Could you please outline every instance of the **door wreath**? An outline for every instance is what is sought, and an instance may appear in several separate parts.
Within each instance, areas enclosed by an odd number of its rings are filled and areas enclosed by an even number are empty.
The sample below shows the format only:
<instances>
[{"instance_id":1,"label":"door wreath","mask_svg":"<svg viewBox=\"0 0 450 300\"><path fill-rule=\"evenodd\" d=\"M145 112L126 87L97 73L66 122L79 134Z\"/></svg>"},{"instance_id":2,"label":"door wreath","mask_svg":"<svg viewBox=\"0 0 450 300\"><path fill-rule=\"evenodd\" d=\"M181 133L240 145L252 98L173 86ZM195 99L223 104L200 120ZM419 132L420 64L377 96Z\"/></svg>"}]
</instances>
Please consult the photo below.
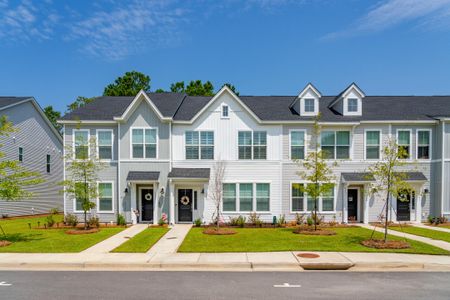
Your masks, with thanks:
<instances>
[{"instance_id":1,"label":"door wreath","mask_svg":"<svg viewBox=\"0 0 450 300\"><path fill-rule=\"evenodd\" d=\"M187 205L191 202L190 201L189 197L185 195L185 196L182 197L180 201L183 205Z\"/></svg>"},{"instance_id":2,"label":"door wreath","mask_svg":"<svg viewBox=\"0 0 450 300\"><path fill-rule=\"evenodd\" d=\"M146 193L148 194L145 194L144 198L148 201L151 201L152 199L152 195L150 193Z\"/></svg>"}]
</instances>

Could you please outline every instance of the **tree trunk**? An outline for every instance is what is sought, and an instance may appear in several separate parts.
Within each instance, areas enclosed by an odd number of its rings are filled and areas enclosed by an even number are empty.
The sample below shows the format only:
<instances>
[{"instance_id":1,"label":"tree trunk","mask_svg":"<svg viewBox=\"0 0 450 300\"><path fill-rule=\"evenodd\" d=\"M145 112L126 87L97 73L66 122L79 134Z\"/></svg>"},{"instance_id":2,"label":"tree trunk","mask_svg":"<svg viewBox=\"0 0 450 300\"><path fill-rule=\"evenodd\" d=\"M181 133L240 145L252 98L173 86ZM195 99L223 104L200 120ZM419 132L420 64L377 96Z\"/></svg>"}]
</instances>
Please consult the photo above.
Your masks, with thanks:
<instances>
[{"instance_id":1,"label":"tree trunk","mask_svg":"<svg viewBox=\"0 0 450 300\"><path fill-rule=\"evenodd\" d=\"M388 191L386 201L386 208L385 225L384 240L385 244L387 242L388 228L388 222L389 206L389 202L390 194Z\"/></svg>"},{"instance_id":2,"label":"tree trunk","mask_svg":"<svg viewBox=\"0 0 450 300\"><path fill-rule=\"evenodd\" d=\"M219 231L219 228L220 224L219 226L220 216L220 201L216 208L217 212L216 225L216 230Z\"/></svg>"},{"instance_id":3,"label":"tree trunk","mask_svg":"<svg viewBox=\"0 0 450 300\"><path fill-rule=\"evenodd\" d=\"M317 228L317 217L318 219L317 212L317 197L315 197L314 215L314 229L316 232Z\"/></svg>"},{"instance_id":4,"label":"tree trunk","mask_svg":"<svg viewBox=\"0 0 450 300\"><path fill-rule=\"evenodd\" d=\"M84 229L87 230L87 224L88 226L87 221L87 212L85 209L84 214Z\"/></svg>"}]
</instances>

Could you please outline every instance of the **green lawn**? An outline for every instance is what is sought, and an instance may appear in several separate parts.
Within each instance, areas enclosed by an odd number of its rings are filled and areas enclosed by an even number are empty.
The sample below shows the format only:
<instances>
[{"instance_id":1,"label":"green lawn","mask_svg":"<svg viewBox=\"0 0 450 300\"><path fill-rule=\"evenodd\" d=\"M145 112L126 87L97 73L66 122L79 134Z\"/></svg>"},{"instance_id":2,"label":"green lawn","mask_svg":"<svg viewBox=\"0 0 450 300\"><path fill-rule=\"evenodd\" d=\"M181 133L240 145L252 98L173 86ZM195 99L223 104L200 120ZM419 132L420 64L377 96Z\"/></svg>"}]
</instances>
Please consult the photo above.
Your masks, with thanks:
<instances>
[{"instance_id":1,"label":"green lawn","mask_svg":"<svg viewBox=\"0 0 450 300\"><path fill-rule=\"evenodd\" d=\"M416 235L425 237L437 240L442 240L448 242L450 242L450 233L443 232L431 229L422 228L410 226L403 227L393 226L395 227L390 227L388 228L396 231L403 232Z\"/></svg>"},{"instance_id":2,"label":"green lawn","mask_svg":"<svg viewBox=\"0 0 450 300\"><path fill-rule=\"evenodd\" d=\"M235 229L238 233L234 235L207 235L202 233L203 228L193 228L189 233L179 249L179 252L253 252L286 251L329 251L352 252L386 252L409 253L434 254L446 255L450 254L448 251L419 242L408 240L412 247L408 249L388 250L380 250L364 247L359 242L370 238L372 231L364 228L355 227L353 228L334 228L338 235L332 236L316 236L293 234L293 228L244 228ZM379 238L383 235L377 232L374 237ZM402 238L390 236L390 239L397 240Z\"/></svg>"},{"instance_id":3,"label":"green lawn","mask_svg":"<svg viewBox=\"0 0 450 300\"><path fill-rule=\"evenodd\" d=\"M52 253L75 252L79 252L84 250L113 235L118 233L125 228L101 228L98 233L78 235L70 235L65 233L66 229L35 229L39 221L42 227L45 222L45 217L32 217L7 220L0 220L0 224L6 234L6 238L0 231L0 239L7 239L14 243L5 247L0 247L0 252L31 253ZM62 216L59 215L54 218L59 222L62 222ZM32 229L29 229L28 223L31 223Z\"/></svg>"},{"instance_id":4,"label":"green lawn","mask_svg":"<svg viewBox=\"0 0 450 300\"><path fill-rule=\"evenodd\" d=\"M112 252L140 253L144 253L148 251L163 235L169 231L169 228L159 227L149 228L136 235L126 242L113 250Z\"/></svg>"}]
</instances>

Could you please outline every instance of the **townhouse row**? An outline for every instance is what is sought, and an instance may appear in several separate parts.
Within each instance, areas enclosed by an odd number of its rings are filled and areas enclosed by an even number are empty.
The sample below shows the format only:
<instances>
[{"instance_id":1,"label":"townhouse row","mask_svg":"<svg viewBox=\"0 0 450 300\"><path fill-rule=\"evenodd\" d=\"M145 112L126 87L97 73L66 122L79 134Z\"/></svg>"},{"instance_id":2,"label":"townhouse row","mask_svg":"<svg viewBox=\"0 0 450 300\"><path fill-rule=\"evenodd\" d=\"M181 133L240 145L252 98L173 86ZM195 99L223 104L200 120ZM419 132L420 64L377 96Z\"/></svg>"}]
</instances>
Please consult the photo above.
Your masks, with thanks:
<instances>
[{"instance_id":1,"label":"townhouse row","mask_svg":"<svg viewBox=\"0 0 450 300\"><path fill-rule=\"evenodd\" d=\"M224 166L222 213L226 222L231 217L257 212L265 222L271 222L275 216L285 215L288 220L295 218L296 214L309 214L314 205L312 199L302 192L301 185L308 184L297 173L304 171L297 161L303 159L312 150L313 124L319 112L321 132L318 142L331 163L337 162L334 172L334 186L319 201L319 213L327 219L342 222L375 222L383 215L384 195L371 194L369 190L373 180L366 172L370 165L381 159L382 148L391 137L409 153L404 170L413 189L404 202L392 198L392 220L422 221L429 215L450 215L450 97L431 97L366 96L355 83L336 96L324 96L310 83L297 96L238 96L225 86L213 97L190 96L178 93L149 93L142 91L134 97L100 97L91 103L63 117L59 122L64 125L64 146L73 148L75 157L87 151L91 137L96 137L97 149L89 149L89 153L97 155L108 166L100 172L98 186L101 195L93 212L104 222L115 221L118 214L123 214L129 223L149 222L156 224L164 212L170 223L192 222L199 217L205 224L212 221L216 209L212 194L218 161L223 162ZM64 209L66 213L82 214L81 201L70 195L64 195ZM64 177L71 177L66 171Z\"/></svg>"}]
</instances>

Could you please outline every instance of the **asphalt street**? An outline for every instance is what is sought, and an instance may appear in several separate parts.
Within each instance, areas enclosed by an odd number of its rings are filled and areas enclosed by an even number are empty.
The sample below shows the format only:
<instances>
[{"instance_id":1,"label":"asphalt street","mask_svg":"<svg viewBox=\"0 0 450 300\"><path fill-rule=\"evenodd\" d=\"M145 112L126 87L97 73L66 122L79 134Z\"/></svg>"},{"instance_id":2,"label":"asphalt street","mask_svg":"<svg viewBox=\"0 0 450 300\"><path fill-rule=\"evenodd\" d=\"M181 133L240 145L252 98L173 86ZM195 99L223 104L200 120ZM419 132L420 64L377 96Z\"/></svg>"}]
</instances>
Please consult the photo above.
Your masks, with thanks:
<instances>
[{"instance_id":1,"label":"asphalt street","mask_svg":"<svg viewBox=\"0 0 450 300\"><path fill-rule=\"evenodd\" d=\"M397 299L434 299L450 299L450 273L410 272L389 273L385 272L300 272L296 273L250 272L146 272L107 271L105 272L89 271L0 271L0 299L143 299L333 299Z\"/></svg>"}]
</instances>

